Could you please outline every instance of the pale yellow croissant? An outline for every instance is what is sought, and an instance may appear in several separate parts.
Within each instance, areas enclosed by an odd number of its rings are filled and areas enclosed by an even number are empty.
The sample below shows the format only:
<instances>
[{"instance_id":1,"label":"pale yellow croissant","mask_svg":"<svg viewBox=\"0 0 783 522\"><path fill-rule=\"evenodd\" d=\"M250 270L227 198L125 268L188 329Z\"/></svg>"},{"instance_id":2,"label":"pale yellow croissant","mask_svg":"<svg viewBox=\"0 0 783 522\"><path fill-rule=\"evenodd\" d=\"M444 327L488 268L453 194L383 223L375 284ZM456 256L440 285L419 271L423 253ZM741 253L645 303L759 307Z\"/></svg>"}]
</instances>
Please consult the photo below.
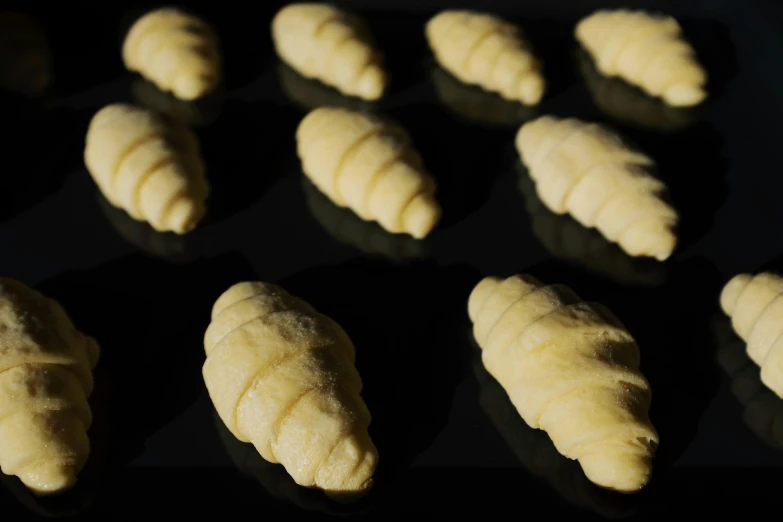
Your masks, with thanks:
<instances>
[{"instance_id":1,"label":"pale yellow croissant","mask_svg":"<svg viewBox=\"0 0 783 522\"><path fill-rule=\"evenodd\" d=\"M530 216L532 231L548 252L559 259L579 265L592 272L626 285L641 285L654 286L663 283L666 277L666 265L648 259L630 257L614 244L609 242L594 229L587 229L568 216L555 214L548 210L535 193L535 185L526 172L520 172L519 187L525 202L525 207ZM519 170L525 169L518 163Z\"/></svg>"},{"instance_id":2,"label":"pale yellow croissant","mask_svg":"<svg viewBox=\"0 0 783 522\"><path fill-rule=\"evenodd\" d=\"M516 136L516 147L536 186L537 195L549 209L558 214L568 213L584 226L597 228L608 240L617 243L628 255L652 257L662 261L671 256L677 241L674 229L678 220L677 212L662 198L667 189L662 182L648 173L654 162L647 156L628 147L616 134L597 124L592 124L572 118L564 119L551 116L543 116L522 126Z\"/></svg>"},{"instance_id":3,"label":"pale yellow croissant","mask_svg":"<svg viewBox=\"0 0 783 522\"><path fill-rule=\"evenodd\" d=\"M201 159L197 139L187 127L164 119L151 111L127 104L110 104L96 113L88 128L84 157L87 168L103 194L111 204L126 211L135 220L148 222L156 231L172 231L181 235L192 230L205 214L205 202L210 190L205 175L205 167Z\"/></svg>"},{"instance_id":4,"label":"pale yellow croissant","mask_svg":"<svg viewBox=\"0 0 783 522\"><path fill-rule=\"evenodd\" d=\"M92 370L99 358L99 348L95 340L78 332L59 303L22 283L8 278L0 278L0 467L5 474L17 476L35 495L54 494L73 487L91 452L87 433L92 421L92 412L87 399L93 388Z\"/></svg>"},{"instance_id":5,"label":"pale yellow croissant","mask_svg":"<svg viewBox=\"0 0 783 522\"><path fill-rule=\"evenodd\" d=\"M486 277L473 289L468 302L468 313L474 325L474 335L482 351L482 360L488 372L503 386L520 415L530 427L546 430L559 452L569 458L578 460L588 478L597 485L623 492L631 492L643 488L650 478L654 453L658 444L658 435L648 416L651 394L649 384L639 370L640 354L636 342L616 317L601 304L583 302L580 297L564 285L545 285L528 275L517 275L508 278Z\"/></svg>"},{"instance_id":6,"label":"pale yellow croissant","mask_svg":"<svg viewBox=\"0 0 783 522\"><path fill-rule=\"evenodd\" d=\"M592 56L599 71L608 76L618 76L653 96L660 97L670 106L692 106L701 103L707 96L704 86L707 80L707 74L696 59L694 49L684 40L679 23L672 17L624 9L614 10L601 10L581 20L577 25L575 31L576 38Z\"/></svg>"},{"instance_id":7,"label":"pale yellow croissant","mask_svg":"<svg viewBox=\"0 0 783 522\"><path fill-rule=\"evenodd\" d=\"M466 10L445 10L428 21L425 31L428 42L437 60L441 66L463 82L476 85L499 94L508 100L516 100L528 105L537 105L543 96L546 87L539 60L533 54L519 27L495 16Z\"/></svg>"},{"instance_id":8,"label":"pale yellow croissant","mask_svg":"<svg viewBox=\"0 0 783 522\"><path fill-rule=\"evenodd\" d=\"M273 19L271 28L273 41L277 53L282 60L305 77L318 80L337 89L344 94L370 100L381 99L388 82L388 77L383 67L381 54L374 46L367 31L366 24L357 17L327 3L295 3L283 7Z\"/></svg>"},{"instance_id":9,"label":"pale yellow croissant","mask_svg":"<svg viewBox=\"0 0 783 522\"><path fill-rule=\"evenodd\" d=\"M167 7L151 11L136 21L129 31L123 43L122 54L125 66L128 70L139 73L164 91L170 91L178 98L185 100L194 100L211 92L219 85L220 77L221 59L217 36L207 23L193 15L174 8Z\"/></svg>"},{"instance_id":10,"label":"pale yellow croissant","mask_svg":"<svg viewBox=\"0 0 783 522\"><path fill-rule=\"evenodd\" d=\"M746 342L748 355L761 369L761 381L778 396L783 398L783 276L770 272L763 272L756 275L741 273L732 278L723 288L720 298L720 305L725 314L731 317L732 326L739 337Z\"/></svg>"},{"instance_id":11,"label":"pale yellow croissant","mask_svg":"<svg viewBox=\"0 0 783 522\"><path fill-rule=\"evenodd\" d=\"M362 382L354 366L355 349L347 334L331 319L315 311L310 305L286 292L276 285L258 282L243 282L232 286L217 299L212 310L212 321L206 332L204 341L207 358L203 367L203 376L212 402L226 426L238 440L252 443L263 458L272 463L281 463L299 485L319 488L334 496L351 495L355 498L370 488L378 457L377 451L368 434L370 414L360 395Z\"/></svg>"},{"instance_id":12,"label":"pale yellow croissant","mask_svg":"<svg viewBox=\"0 0 783 522\"><path fill-rule=\"evenodd\" d=\"M413 148L408 133L400 127L364 113L331 107L321 107L309 113L301 122L296 132L297 148L304 172L316 186L338 206L348 207L365 221L376 221L386 230L393 233L407 233L418 239L427 236L440 219L441 209L434 197L436 187L433 179L424 169L421 158Z\"/></svg>"}]
</instances>

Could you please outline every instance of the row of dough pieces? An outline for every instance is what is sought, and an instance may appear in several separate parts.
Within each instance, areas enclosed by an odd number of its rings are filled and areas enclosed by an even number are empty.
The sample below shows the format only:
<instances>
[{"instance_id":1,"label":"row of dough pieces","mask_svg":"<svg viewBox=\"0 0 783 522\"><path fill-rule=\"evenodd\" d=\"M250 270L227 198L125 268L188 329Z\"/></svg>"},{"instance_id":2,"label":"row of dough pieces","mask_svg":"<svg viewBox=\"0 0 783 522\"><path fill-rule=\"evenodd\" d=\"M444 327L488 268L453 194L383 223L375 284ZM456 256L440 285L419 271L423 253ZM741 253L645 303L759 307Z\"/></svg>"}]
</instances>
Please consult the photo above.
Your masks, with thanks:
<instances>
[{"instance_id":1,"label":"row of dough pieces","mask_svg":"<svg viewBox=\"0 0 783 522\"><path fill-rule=\"evenodd\" d=\"M705 85L707 77L692 48L684 39L679 25L673 17L621 9L599 11L580 21L575 30L576 38L594 59L599 70L605 75L619 77L673 106L694 106L706 99ZM375 47L366 23L357 16L326 3L296 3L283 7L272 20L271 29L275 49L280 58L305 77L318 80L348 95L370 100L381 99L389 81L389 74L384 70L382 55ZM529 105L539 104L547 87L541 64L518 26L493 15L464 10L445 10L427 21L425 32L429 44L439 64L461 81ZM216 36L206 23L194 16L172 8L161 8L146 14L130 28L123 47L123 60L129 70L138 72L164 90L184 100L196 99L214 90L220 79L220 55Z\"/></svg>"},{"instance_id":2,"label":"row of dough pieces","mask_svg":"<svg viewBox=\"0 0 783 522\"><path fill-rule=\"evenodd\" d=\"M666 186L651 174L654 160L626 145L617 134L601 125L544 115L523 125L516 135L516 147L533 181L541 201L556 214L570 214L583 226L596 229L630 255L667 259L676 247L677 212L666 200ZM429 234L441 218L441 208L435 197L436 185L412 144L409 135L401 126L371 114L334 107L321 107L310 112L296 130L297 149L304 173L323 194L340 207L348 207L365 221L376 221L390 233L406 233L420 240ZM205 213L209 187L195 134L184 125L169 121L151 111L127 104L110 104L97 112L88 127L84 157L86 166L106 199L136 220L148 222L155 230L183 234L195 228Z\"/></svg>"},{"instance_id":3,"label":"row of dough pieces","mask_svg":"<svg viewBox=\"0 0 783 522\"><path fill-rule=\"evenodd\" d=\"M251 443L266 461L282 464L298 485L318 488L339 500L354 500L370 488L379 455L368 433L371 415L361 396L363 383L355 367L356 350L348 335L337 323L273 283L243 282L231 286L215 301L204 339L206 358L202 371L208 393L222 422L239 441ZM473 289L466 304L485 368L506 391L519 414L530 427L546 431L560 454L579 461L588 479L601 487L628 493L642 489L649 480L659 437L648 416L652 390L640 370L640 348L618 318L603 305L584 301L564 284L547 285L526 274L507 278L485 277ZM92 371L100 359L98 342L77 330L59 303L18 281L2 277L0 281L0 467L5 474L17 476L36 495L56 494L73 486L91 451L87 431L93 419L88 399L93 387ZM734 330L746 343L750 358L761 366L761 382L783 398L783 277L766 271L758 275L738 274L725 285L720 296L720 307L731 319Z\"/></svg>"}]
</instances>

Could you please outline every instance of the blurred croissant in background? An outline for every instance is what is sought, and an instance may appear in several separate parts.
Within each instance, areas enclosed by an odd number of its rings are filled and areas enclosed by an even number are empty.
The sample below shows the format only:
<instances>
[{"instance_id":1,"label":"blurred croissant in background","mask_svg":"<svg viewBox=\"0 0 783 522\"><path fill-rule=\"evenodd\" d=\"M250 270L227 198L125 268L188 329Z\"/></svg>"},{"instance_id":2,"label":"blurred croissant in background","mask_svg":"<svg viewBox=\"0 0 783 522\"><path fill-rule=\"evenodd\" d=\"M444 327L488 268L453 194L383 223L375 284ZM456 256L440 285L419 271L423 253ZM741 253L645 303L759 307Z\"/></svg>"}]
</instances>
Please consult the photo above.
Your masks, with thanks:
<instances>
[{"instance_id":1,"label":"blurred croissant in background","mask_svg":"<svg viewBox=\"0 0 783 522\"><path fill-rule=\"evenodd\" d=\"M347 208L338 207L322 194L308 178L303 175L301 185L304 193L307 205L313 216L326 231L336 240L341 243L351 245L368 255L380 256L396 262L404 262L427 257L429 252L425 240L417 240L407 234L393 234L386 231L375 222L364 221Z\"/></svg>"},{"instance_id":2,"label":"blurred croissant in background","mask_svg":"<svg viewBox=\"0 0 783 522\"><path fill-rule=\"evenodd\" d=\"M337 515L357 512L363 503L349 505L332 501L321 491L304 487L297 484L283 466L266 461L251 444L243 443L233 436L213 408L213 419L221 441L232 462L242 473L255 479L269 495L280 500L289 502L306 511L318 511L331 515Z\"/></svg>"},{"instance_id":3,"label":"blurred croissant in background","mask_svg":"<svg viewBox=\"0 0 783 522\"><path fill-rule=\"evenodd\" d=\"M732 327L731 320L723 315L717 315L713 323L713 329L718 345L717 359L720 366L731 379L731 391L744 408L743 419L748 428L767 445L778 450L783 449L783 401L760 381L760 368L747 355L745 342L737 336Z\"/></svg>"},{"instance_id":4,"label":"blurred croissant in background","mask_svg":"<svg viewBox=\"0 0 783 522\"><path fill-rule=\"evenodd\" d=\"M19 94L32 98L40 96L52 82L53 75L49 45L43 26L34 18L24 13L12 11L0 11L0 87L15 94Z\"/></svg>"},{"instance_id":5,"label":"blurred croissant in background","mask_svg":"<svg viewBox=\"0 0 783 522\"><path fill-rule=\"evenodd\" d=\"M633 124L639 127L669 132L680 130L693 122L692 112L687 109L670 107L657 98L650 97L640 90L619 79L604 76L597 69L592 58L581 48L576 54L579 69L594 102L597 107L607 115L616 120Z\"/></svg>"},{"instance_id":6,"label":"blurred croissant in background","mask_svg":"<svg viewBox=\"0 0 783 522\"><path fill-rule=\"evenodd\" d=\"M207 125L216 120L220 113L222 103L222 91L218 90L198 100L188 101L179 99L170 93L161 91L155 84L142 78L137 78L131 86L131 93L135 103L153 111L166 115L172 119L191 126L200 126Z\"/></svg>"},{"instance_id":7,"label":"blurred croissant in background","mask_svg":"<svg viewBox=\"0 0 783 522\"><path fill-rule=\"evenodd\" d=\"M498 95L485 91L478 87L467 85L458 80L439 66L433 66L431 70L431 79L436 93L441 103L459 116L471 122L493 126L500 126L517 127L536 116L537 112L534 106L528 106L504 99Z\"/></svg>"},{"instance_id":8,"label":"blurred croissant in background","mask_svg":"<svg viewBox=\"0 0 783 522\"><path fill-rule=\"evenodd\" d=\"M549 253L560 260L578 265L589 271L607 278L621 284L649 286L658 286L666 280L667 268L662 264L647 258L635 258L627 255L615 244L607 241L597 230L586 228L567 215L558 215L550 211L537 196L534 183L523 164L518 161L516 165L519 181L519 189L525 201L525 207L530 216L533 233Z\"/></svg>"},{"instance_id":9,"label":"blurred croissant in background","mask_svg":"<svg viewBox=\"0 0 783 522\"><path fill-rule=\"evenodd\" d=\"M588 480L577 461L567 459L558 452L547 434L541 430L530 428L520 416L502 386L486 371L480 357L477 357L472 366L479 385L479 404L507 444L527 471L538 479L546 482L564 499L575 506L592 511L607 519L621 519L632 515L636 510L632 504L632 499L596 486Z\"/></svg>"},{"instance_id":10,"label":"blurred croissant in background","mask_svg":"<svg viewBox=\"0 0 783 522\"><path fill-rule=\"evenodd\" d=\"M185 263L193 260L198 256L189 245L189 241L186 237L169 232L164 233L156 231L146 223L134 220L124 211L111 205L98 190L95 195L99 206L114 229L124 240L154 257L161 258L173 263Z\"/></svg>"},{"instance_id":11,"label":"blurred croissant in background","mask_svg":"<svg viewBox=\"0 0 783 522\"><path fill-rule=\"evenodd\" d=\"M351 110L362 111L368 110L372 106L372 102L360 98L344 96L334 89L316 80L305 78L282 61L277 67L277 72L281 88L288 99L302 108L308 111L325 106L339 107Z\"/></svg>"}]
</instances>

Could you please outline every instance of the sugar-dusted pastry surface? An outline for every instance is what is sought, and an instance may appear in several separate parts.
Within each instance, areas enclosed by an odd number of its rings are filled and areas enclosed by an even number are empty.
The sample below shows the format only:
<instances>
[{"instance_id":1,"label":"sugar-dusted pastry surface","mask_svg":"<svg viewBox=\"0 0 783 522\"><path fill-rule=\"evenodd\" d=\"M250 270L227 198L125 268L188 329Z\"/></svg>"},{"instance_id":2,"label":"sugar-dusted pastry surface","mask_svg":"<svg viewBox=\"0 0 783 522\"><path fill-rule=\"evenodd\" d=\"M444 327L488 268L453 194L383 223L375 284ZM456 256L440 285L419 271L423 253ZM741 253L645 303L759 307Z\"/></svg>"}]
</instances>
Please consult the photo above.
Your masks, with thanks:
<instances>
[{"instance_id":1,"label":"sugar-dusted pastry surface","mask_svg":"<svg viewBox=\"0 0 783 522\"><path fill-rule=\"evenodd\" d=\"M486 90L498 93L506 99L519 101L528 105L537 105L543 96L546 86L539 61L533 53L520 28L496 16L467 10L447 10L439 13L429 20L425 29L426 37L435 57L441 66L463 82L480 86Z\"/></svg>"},{"instance_id":2,"label":"sugar-dusted pastry surface","mask_svg":"<svg viewBox=\"0 0 783 522\"><path fill-rule=\"evenodd\" d=\"M486 369L504 388L521 416L529 426L546 431L560 454L579 461L587 477L597 485L623 492L633 492L646 486L652 471L652 460L660 438L647 416L652 395L649 384L639 370L639 348L631 335L610 311L598 303L587 303L565 285L546 285L528 275L516 275L506 279L487 277L478 283L469 297L468 310Z\"/></svg>"},{"instance_id":3,"label":"sugar-dusted pastry surface","mask_svg":"<svg viewBox=\"0 0 783 522\"><path fill-rule=\"evenodd\" d=\"M77 331L60 304L18 281L0 277L0 467L3 473L16 476L34 493L40 495L56 494L72 487L89 456L90 448L87 431L92 421L92 413L87 399L93 388L92 370L99 358L99 348L95 340Z\"/></svg>"},{"instance_id":4,"label":"sugar-dusted pastry surface","mask_svg":"<svg viewBox=\"0 0 783 522\"><path fill-rule=\"evenodd\" d=\"M748 355L761 369L761 381L778 396L783 398L783 277L773 272L762 272L756 275L745 273L737 274L725 285L720 296L720 305L724 313L731 318L732 327L739 337L746 342Z\"/></svg>"},{"instance_id":5,"label":"sugar-dusted pastry surface","mask_svg":"<svg viewBox=\"0 0 783 522\"><path fill-rule=\"evenodd\" d=\"M164 91L169 91L181 100L194 100L212 92L217 86L220 80L221 57L217 36L208 23L193 15L172 7L154 9L138 19L130 29L123 43L122 54L125 66L129 71L137 72Z\"/></svg>"},{"instance_id":6,"label":"sugar-dusted pastry surface","mask_svg":"<svg viewBox=\"0 0 783 522\"><path fill-rule=\"evenodd\" d=\"M135 220L148 222L157 232L171 231L182 235L193 229L205 214L205 202L210 190L195 135L185 126L163 118L151 111L127 104L111 104L97 112L89 125L84 154L85 164L102 193L111 204L126 211Z\"/></svg>"},{"instance_id":7,"label":"sugar-dusted pastry surface","mask_svg":"<svg viewBox=\"0 0 783 522\"><path fill-rule=\"evenodd\" d=\"M336 322L314 310L310 305L273 284L257 282L241 282L231 287L218 298L212 310L212 320L203 339L207 356L203 369L203 376L212 402L226 426L238 440L252 443L263 458L272 463L281 463L299 485L320 488L330 495L350 500L369 489L379 455L367 432L371 416L360 394L363 384L354 366L355 350L348 336Z\"/></svg>"},{"instance_id":8,"label":"sugar-dusted pastry surface","mask_svg":"<svg viewBox=\"0 0 783 522\"><path fill-rule=\"evenodd\" d=\"M608 76L618 76L653 96L660 97L668 104L676 107L698 105L708 96L705 90L707 74L696 58L693 48L683 37L680 24L672 17L625 9L612 10L600 10L581 20L576 26L575 37L592 56L599 71Z\"/></svg>"},{"instance_id":9,"label":"sugar-dusted pastry surface","mask_svg":"<svg viewBox=\"0 0 783 522\"><path fill-rule=\"evenodd\" d=\"M386 230L393 233L407 233L418 239L427 236L440 219L441 209L434 196L436 187L433 179L424 168L422 160L413 147L409 136L405 130L380 118L356 111L332 107L321 107L309 113L300 123L296 133L297 149L303 170L313 184L339 206L349 208L365 221L376 221Z\"/></svg>"},{"instance_id":10,"label":"sugar-dusted pastry surface","mask_svg":"<svg viewBox=\"0 0 783 522\"><path fill-rule=\"evenodd\" d=\"M271 28L273 42L277 53L288 65L307 78L316 79L335 88L344 94L370 100L381 99L388 83L388 76L383 66L381 53L374 46L365 23L356 16L327 3L293 3L282 8L273 19Z\"/></svg>"},{"instance_id":11,"label":"sugar-dusted pastry surface","mask_svg":"<svg viewBox=\"0 0 783 522\"><path fill-rule=\"evenodd\" d=\"M615 133L600 125L571 118L564 119L552 116L542 116L522 126L516 135L516 147L535 184L538 196L549 209L558 214L568 213L585 227L595 227L608 240L617 243L628 255L651 257L663 261L671 255L677 243L675 231L678 215L672 206L664 200L666 185L648 172L653 163L651 158L628 147Z\"/></svg>"}]
</instances>

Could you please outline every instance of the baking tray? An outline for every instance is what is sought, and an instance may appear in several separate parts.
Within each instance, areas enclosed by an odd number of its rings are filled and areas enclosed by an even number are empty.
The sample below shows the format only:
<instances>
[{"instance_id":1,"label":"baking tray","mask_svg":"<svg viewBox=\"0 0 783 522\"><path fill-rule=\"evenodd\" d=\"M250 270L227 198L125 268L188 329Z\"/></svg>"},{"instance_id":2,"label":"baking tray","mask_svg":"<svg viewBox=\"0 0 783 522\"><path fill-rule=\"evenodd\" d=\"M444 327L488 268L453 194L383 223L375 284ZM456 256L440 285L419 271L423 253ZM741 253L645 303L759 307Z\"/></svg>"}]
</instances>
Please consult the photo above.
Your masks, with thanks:
<instances>
[{"instance_id":1,"label":"baking tray","mask_svg":"<svg viewBox=\"0 0 783 522\"><path fill-rule=\"evenodd\" d=\"M281 65L272 51L267 24L282 2L266 2L253 14L233 5L184 3L216 26L226 58L225 82L217 94L196 105L179 104L122 69L118 46L131 20L149 6L110 4L26 7L43 22L50 43L52 83L39 98L2 97L7 139L4 168L7 189L0 196L0 274L21 280L60 300L81 330L97 338L103 348L93 395L92 454L76 488L58 499L35 500L15 478L1 476L0 509L8 520L53 516L120 520L203 515L386 517L407 514L446 519L462 516L558 515L635 520L678 514L749 513L776 505L783 446L783 402L766 390L718 307L719 289L736 272L781 268L779 144L783 97L778 89L783 48L780 8L773 2L499 2L340 2L368 18L394 79L388 95L376 105L349 100ZM374 490L353 507L330 503L323 494L297 487L280 466L265 463L250 446L233 439L216 416L202 380L203 338L214 299L234 282L251 279L278 283L339 322L353 339L380 458ZM546 282L568 284L584 298L604 303L622 319L641 345L642 370L653 387L651 418L662 436L650 485L636 495L618 495L590 485L577 464L558 455L545 433L531 429L518 417L501 387L482 369L465 308L470 290L483 275L508 275L527 272ZM521 123L540 114L571 116L610 124L654 157L682 215L680 247L666 263L630 259L595 233L546 210L537 198L512 144ZM294 130L309 109L326 104L374 110L403 123L438 183L444 220L424 242L389 234L332 204L304 178L295 151ZM189 120L200 138L213 192L205 221L186 237L156 233L106 203L84 168L82 155L88 119L105 104L123 101L147 104ZM710 74L710 100L692 112L668 109L622 83L599 76L571 37L576 20L598 8L622 6L662 10L677 17ZM459 7L489 10L522 24L546 68L549 89L543 104L530 110L459 83L435 65L424 41L423 25L438 9Z\"/></svg>"}]
</instances>

